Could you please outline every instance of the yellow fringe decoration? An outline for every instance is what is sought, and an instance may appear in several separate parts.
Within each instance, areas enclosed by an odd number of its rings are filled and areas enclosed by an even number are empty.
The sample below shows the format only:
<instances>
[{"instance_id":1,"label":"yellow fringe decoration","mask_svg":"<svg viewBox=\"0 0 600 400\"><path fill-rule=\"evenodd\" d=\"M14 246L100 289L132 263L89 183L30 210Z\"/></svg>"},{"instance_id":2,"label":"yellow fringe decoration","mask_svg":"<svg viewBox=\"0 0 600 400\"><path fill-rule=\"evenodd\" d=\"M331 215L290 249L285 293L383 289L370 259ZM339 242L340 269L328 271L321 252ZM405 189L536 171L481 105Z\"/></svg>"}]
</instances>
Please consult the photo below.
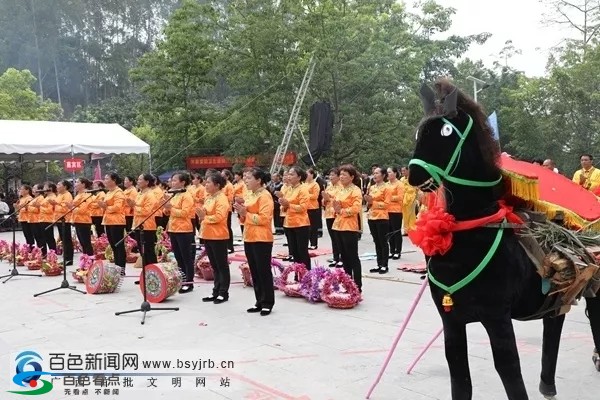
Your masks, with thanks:
<instances>
[{"instance_id":1,"label":"yellow fringe decoration","mask_svg":"<svg viewBox=\"0 0 600 400\"><path fill-rule=\"evenodd\" d=\"M544 212L549 219L555 218L560 211L564 216L565 225L572 229L575 229L585 231L600 232L600 220L589 221L581 217L577 214L567 209L551 203L539 200L532 202L534 211Z\"/></svg>"},{"instance_id":2,"label":"yellow fringe decoration","mask_svg":"<svg viewBox=\"0 0 600 400\"><path fill-rule=\"evenodd\" d=\"M539 200L539 194L538 179L531 179L506 170L502 170L502 173L505 178L510 184L510 194L526 201L535 201Z\"/></svg>"}]
</instances>

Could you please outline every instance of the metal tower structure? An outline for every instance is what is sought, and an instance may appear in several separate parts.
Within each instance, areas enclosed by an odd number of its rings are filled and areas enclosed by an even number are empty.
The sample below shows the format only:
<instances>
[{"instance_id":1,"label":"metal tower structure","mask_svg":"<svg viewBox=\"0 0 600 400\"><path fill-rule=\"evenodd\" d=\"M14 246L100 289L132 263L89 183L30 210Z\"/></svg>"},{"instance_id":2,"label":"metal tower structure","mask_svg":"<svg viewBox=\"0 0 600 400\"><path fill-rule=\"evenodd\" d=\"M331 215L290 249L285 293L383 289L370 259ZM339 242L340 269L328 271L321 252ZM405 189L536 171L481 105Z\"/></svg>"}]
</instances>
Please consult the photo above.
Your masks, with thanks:
<instances>
[{"instance_id":1,"label":"metal tower structure","mask_svg":"<svg viewBox=\"0 0 600 400\"><path fill-rule=\"evenodd\" d=\"M294 131L296 130L298 123L298 117L308 88L313 75L316 63L312 56L297 94L296 100L288 121L281 144L278 147L270 169L270 173L273 174L280 171L282 167L285 155Z\"/></svg>"}]
</instances>

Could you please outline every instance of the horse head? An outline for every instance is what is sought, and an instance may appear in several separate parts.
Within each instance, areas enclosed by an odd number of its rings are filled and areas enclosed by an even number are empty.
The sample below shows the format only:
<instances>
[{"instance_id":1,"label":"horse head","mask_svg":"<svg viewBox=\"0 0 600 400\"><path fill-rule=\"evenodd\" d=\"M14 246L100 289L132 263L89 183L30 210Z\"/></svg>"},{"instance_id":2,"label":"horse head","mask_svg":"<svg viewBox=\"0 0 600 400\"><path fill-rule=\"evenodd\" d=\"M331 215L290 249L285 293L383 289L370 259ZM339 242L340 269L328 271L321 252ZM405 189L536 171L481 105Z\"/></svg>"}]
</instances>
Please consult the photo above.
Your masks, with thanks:
<instances>
[{"instance_id":1,"label":"horse head","mask_svg":"<svg viewBox=\"0 0 600 400\"><path fill-rule=\"evenodd\" d=\"M434 85L434 90L425 84L421 86L420 95L426 115L419 124L416 134L416 147L412 159L409 163L409 183L427 192L442 184L487 188L496 186L501 180L498 165L499 149L492 135L492 131L480 106L464 94L447 80L440 80Z\"/></svg>"}]
</instances>

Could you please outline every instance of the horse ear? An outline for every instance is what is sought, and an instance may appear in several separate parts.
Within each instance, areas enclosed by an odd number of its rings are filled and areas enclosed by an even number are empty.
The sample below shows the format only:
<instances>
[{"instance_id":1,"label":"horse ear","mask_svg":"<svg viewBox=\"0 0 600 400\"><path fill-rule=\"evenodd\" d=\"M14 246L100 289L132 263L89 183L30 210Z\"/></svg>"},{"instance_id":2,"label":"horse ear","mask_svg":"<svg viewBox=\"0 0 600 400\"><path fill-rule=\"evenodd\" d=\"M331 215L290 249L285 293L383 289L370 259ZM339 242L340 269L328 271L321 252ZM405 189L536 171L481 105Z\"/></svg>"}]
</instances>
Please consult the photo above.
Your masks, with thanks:
<instances>
[{"instance_id":1,"label":"horse ear","mask_svg":"<svg viewBox=\"0 0 600 400\"><path fill-rule=\"evenodd\" d=\"M457 88L454 88L454 90L446 96L445 95L443 107L444 115L452 117L456 116L457 112L457 102L458 92Z\"/></svg>"},{"instance_id":2,"label":"horse ear","mask_svg":"<svg viewBox=\"0 0 600 400\"><path fill-rule=\"evenodd\" d=\"M425 114L427 115L431 113L435 110L435 94L431 88L427 84L423 83L420 89L420 96L423 106Z\"/></svg>"}]
</instances>

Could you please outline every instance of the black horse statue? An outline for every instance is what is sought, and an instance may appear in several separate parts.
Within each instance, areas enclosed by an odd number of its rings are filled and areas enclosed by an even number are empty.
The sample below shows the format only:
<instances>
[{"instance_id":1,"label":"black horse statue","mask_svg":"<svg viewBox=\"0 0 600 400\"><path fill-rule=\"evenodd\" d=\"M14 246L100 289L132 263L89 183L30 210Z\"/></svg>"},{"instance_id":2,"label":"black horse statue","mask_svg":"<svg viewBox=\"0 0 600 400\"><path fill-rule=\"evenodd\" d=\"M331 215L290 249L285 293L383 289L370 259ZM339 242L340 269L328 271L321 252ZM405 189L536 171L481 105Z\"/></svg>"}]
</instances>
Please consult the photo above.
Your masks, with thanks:
<instances>
[{"instance_id":1,"label":"black horse statue","mask_svg":"<svg viewBox=\"0 0 600 400\"><path fill-rule=\"evenodd\" d=\"M554 377L564 316L560 314L560 299L543 293L541 276L521 245L514 229L519 223L510 222L511 210L503 205L504 186L499 165L499 150L482 109L447 80L440 80L435 85L435 91L424 84L420 90L426 116L418 126L416 148L409 166L409 183L428 193L442 185L446 204L445 212L453 216L456 222L485 221L475 226L452 232L452 246L441 254L431 254L428 258L428 274L432 296L444 324L445 352L450 372L452 400L472 400L472 386L468 361L466 323L481 322L489 336L495 365L509 400L526 400L528 396L522 376L512 320L543 319L542 368L539 391L549 399L556 394Z\"/></svg>"}]
</instances>

